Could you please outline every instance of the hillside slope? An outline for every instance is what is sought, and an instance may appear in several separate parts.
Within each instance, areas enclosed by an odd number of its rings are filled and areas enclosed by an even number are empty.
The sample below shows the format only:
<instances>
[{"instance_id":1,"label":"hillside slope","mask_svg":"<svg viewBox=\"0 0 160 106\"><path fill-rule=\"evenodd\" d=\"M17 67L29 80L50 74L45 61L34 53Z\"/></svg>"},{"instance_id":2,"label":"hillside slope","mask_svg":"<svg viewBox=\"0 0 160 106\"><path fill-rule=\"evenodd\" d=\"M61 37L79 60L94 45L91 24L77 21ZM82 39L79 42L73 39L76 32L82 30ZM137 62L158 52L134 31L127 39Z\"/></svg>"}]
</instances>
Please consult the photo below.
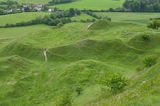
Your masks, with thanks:
<instances>
[{"instance_id":1,"label":"hillside slope","mask_svg":"<svg viewBox=\"0 0 160 106\"><path fill-rule=\"evenodd\" d=\"M159 59L160 47L158 42L160 38L159 31L148 29L146 26L127 23L108 22L101 20L92 24L90 28L88 28L89 23L79 23L79 22L67 24L59 28L54 28L47 26L41 25L13 28L4 28L0 29L0 38L1 43L0 50L0 71L1 75L0 80L0 105L5 106L64 106L114 106L112 105L121 106L146 106L151 105L155 106L160 104L159 99L160 98L159 91ZM110 77L114 73L119 73L129 79L129 85L124 90L124 91L117 94L112 94L106 85L100 83L101 79ZM145 58L151 56L157 57L157 64L151 67L147 68L143 62ZM151 38L149 42L144 41L143 37L146 33ZM45 62L44 51L47 53L47 62ZM22 33L21 36L17 34Z\"/></svg>"}]
</instances>

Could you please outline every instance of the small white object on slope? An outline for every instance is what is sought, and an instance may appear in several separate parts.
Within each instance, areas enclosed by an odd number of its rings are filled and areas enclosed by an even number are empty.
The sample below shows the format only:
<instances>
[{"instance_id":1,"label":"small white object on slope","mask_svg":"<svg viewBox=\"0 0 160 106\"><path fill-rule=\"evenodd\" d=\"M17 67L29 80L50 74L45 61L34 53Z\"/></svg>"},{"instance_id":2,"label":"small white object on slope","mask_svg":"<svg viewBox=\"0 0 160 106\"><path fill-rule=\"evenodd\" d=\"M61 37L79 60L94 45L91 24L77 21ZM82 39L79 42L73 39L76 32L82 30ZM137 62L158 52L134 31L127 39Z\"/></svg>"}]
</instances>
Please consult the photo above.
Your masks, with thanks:
<instances>
[{"instance_id":1,"label":"small white object on slope","mask_svg":"<svg viewBox=\"0 0 160 106\"><path fill-rule=\"evenodd\" d=\"M87 29L89 29L91 26L92 25L95 23L92 23L88 25Z\"/></svg>"},{"instance_id":2,"label":"small white object on slope","mask_svg":"<svg viewBox=\"0 0 160 106\"><path fill-rule=\"evenodd\" d=\"M48 61L47 54L48 49L43 52L45 61L45 63Z\"/></svg>"}]
</instances>

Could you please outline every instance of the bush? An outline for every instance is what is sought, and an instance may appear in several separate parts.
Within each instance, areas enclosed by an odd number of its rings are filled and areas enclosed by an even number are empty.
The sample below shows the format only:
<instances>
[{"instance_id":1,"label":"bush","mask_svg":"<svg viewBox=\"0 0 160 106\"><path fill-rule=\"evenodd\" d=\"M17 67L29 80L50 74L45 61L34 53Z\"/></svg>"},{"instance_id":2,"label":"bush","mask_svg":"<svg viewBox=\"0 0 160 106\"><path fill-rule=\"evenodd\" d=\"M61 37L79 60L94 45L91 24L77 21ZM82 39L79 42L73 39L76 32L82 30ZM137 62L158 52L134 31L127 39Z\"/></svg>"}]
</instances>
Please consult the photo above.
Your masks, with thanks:
<instances>
[{"instance_id":1,"label":"bush","mask_svg":"<svg viewBox=\"0 0 160 106\"><path fill-rule=\"evenodd\" d=\"M107 85L113 93L117 93L122 91L128 84L128 80L120 74L115 74L107 81Z\"/></svg>"},{"instance_id":2,"label":"bush","mask_svg":"<svg viewBox=\"0 0 160 106\"><path fill-rule=\"evenodd\" d=\"M65 24L61 23L60 23L56 26L59 27L61 27Z\"/></svg>"},{"instance_id":3,"label":"bush","mask_svg":"<svg viewBox=\"0 0 160 106\"><path fill-rule=\"evenodd\" d=\"M149 28L158 29L160 28L160 19L156 19L152 21L148 26Z\"/></svg>"},{"instance_id":4,"label":"bush","mask_svg":"<svg viewBox=\"0 0 160 106\"><path fill-rule=\"evenodd\" d=\"M79 85L78 88L77 86L75 90L78 96L81 94L82 90L82 89Z\"/></svg>"},{"instance_id":5,"label":"bush","mask_svg":"<svg viewBox=\"0 0 160 106\"><path fill-rule=\"evenodd\" d=\"M146 42L151 40L151 38L149 34L146 34L142 36L143 41L147 41Z\"/></svg>"},{"instance_id":6,"label":"bush","mask_svg":"<svg viewBox=\"0 0 160 106\"><path fill-rule=\"evenodd\" d=\"M151 67L157 63L157 59L154 57L146 57L143 62L145 65L145 67Z\"/></svg>"}]
</instances>

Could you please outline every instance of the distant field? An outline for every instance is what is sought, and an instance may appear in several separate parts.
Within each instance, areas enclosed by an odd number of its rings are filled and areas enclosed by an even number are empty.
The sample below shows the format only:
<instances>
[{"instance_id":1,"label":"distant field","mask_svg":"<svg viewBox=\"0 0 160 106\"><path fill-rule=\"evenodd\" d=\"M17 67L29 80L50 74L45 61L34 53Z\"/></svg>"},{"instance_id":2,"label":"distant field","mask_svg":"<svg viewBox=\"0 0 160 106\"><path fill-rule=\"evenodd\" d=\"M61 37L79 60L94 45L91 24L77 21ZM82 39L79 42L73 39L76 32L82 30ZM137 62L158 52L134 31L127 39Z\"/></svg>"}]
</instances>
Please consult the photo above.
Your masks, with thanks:
<instances>
[{"instance_id":1,"label":"distant field","mask_svg":"<svg viewBox=\"0 0 160 106\"><path fill-rule=\"evenodd\" d=\"M52 0L15 0L13 1L18 1L20 3L38 3L36 4L41 3L45 3L45 4L49 2L50 1ZM0 0L1 1L6 1L4 0Z\"/></svg>"},{"instance_id":2,"label":"distant field","mask_svg":"<svg viewBox=\"0 0 160 106\"><path fill-rule=\"evenodd\" d=\"M62 4L55 6L62 9L67 9L72 7L73 8L84 9L88 9L97 10L106 9L113 8L122 7L122 5L124 1L125 0L76 0L78 1L66 4Z\"/></svg>"},{"instance_id":3,"label":"distant field","mask_svg":"<svg viewBox=\"0 0 160 106\"><path fill-rule=\"evenodd\" d=\"M128 13L122 12L124 13L120 12L105 12L101 13L96 13L99 15L104 17L105 16L111 17L112 19L112 21L121 22L121 21L126 22L137 23L144 24L148 23L150 18L155 18L160 17L160 13Z\"/></svg>"},{"instance_id":4,"label":"distant field","mask_svg":"<svg viewBox=\"0 0 160 106\"><path fill-rule=\"evenodd\" d=\"M36 17L41 16L47 15L49 13L39 12L29 12L27 13L20 13L16 14L2 15L0 17L0 25L10 24L14 24L20 22L24 22L29 21L36 18Z\"/></svg>"}]
</instances>

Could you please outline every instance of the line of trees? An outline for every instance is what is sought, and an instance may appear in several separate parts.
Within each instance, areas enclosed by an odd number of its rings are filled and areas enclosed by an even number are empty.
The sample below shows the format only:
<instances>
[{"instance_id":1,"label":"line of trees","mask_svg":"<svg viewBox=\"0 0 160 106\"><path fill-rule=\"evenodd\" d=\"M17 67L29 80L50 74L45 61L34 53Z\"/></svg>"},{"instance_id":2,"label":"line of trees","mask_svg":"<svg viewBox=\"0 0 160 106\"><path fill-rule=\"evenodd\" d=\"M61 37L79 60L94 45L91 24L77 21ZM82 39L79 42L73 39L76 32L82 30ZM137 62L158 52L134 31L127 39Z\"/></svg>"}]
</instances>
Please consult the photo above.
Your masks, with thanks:
<instances>
[{"instance_id":1,"label":"line of trees","mask_svg":"<svg viewBox=\"0 0 160 106\"><path fill-rule=\"evenodd\" d=\"M73 17L77 15L80 15L81 13L82 12L76 9L71 8L71 9L64 11L60 11L53 13L55 14L50 14L49 16L41 17L37 17L36 19L26 22L22 22L14 24L7 24L4 26L0 26L1 28L4 27L2 28L6 27L5 28L11 27L15 27L26 26L40 24L45 24L51 26L55 26L59 25L60 26L64 24L72 22L71 19L71 17Z\"/></svg>"},{"instance_id":2,"label":"line of trees","mask_svg":"<svg viewBox=\"0 0 160 106\"><path fill-rule=\"evenodd\" d=\"M60 10L56 12L55 12L52 14L42 17L37 17L36 19L26 22L21 22L14 24L7 24L3 26L0 26L0 28L16 27L27 26L39 24L43 24L51 26L62 26L67 23L76 22L78 21L72 20L71 19L72 17L80 15L82 13L88 14L89 15L93 17L93 19L81 20L80 21L85 23L88 22L95 22L97 18L98 19L106 19L110 21L111 21L111 18L107 17L103 17L103 18L88 10L79 10L71 8L69 10L61 11Z\"/></svg>"},{"instance_id":3,"label":"line of trees","mask_svg":"<svg viewBox=\"0 0 160 106\"><path fill-rule=\"evenodd\" d=\"M16 9L21 7L20 3L19 5L18 2L9 0L5 1L1 1L0 4L0 15L4 15L8 13L9 11L10 13L12 8L12 13L15 13L19 11Z\"/></svg>"},{"instance_id":4,"label":"line of trees","mask_svg":"<svg viewBox=\"0 0 160 106\"><path fill-rule=\"evenodd\" d=\"M160 0L126 0L123 6L126 10L136 12L160 12Z\"/></svg>"},{"instance_id":5,"label":"line of trees","mask_svg":"<svg viewBox=\"0 0 160 106\"><path fill-rule=\"evenodd\" d=\"M69 3L74 1L72 0L53 0L47 3L50 5L54 5L57 4Z\"/></svg>"}]
</instances>

